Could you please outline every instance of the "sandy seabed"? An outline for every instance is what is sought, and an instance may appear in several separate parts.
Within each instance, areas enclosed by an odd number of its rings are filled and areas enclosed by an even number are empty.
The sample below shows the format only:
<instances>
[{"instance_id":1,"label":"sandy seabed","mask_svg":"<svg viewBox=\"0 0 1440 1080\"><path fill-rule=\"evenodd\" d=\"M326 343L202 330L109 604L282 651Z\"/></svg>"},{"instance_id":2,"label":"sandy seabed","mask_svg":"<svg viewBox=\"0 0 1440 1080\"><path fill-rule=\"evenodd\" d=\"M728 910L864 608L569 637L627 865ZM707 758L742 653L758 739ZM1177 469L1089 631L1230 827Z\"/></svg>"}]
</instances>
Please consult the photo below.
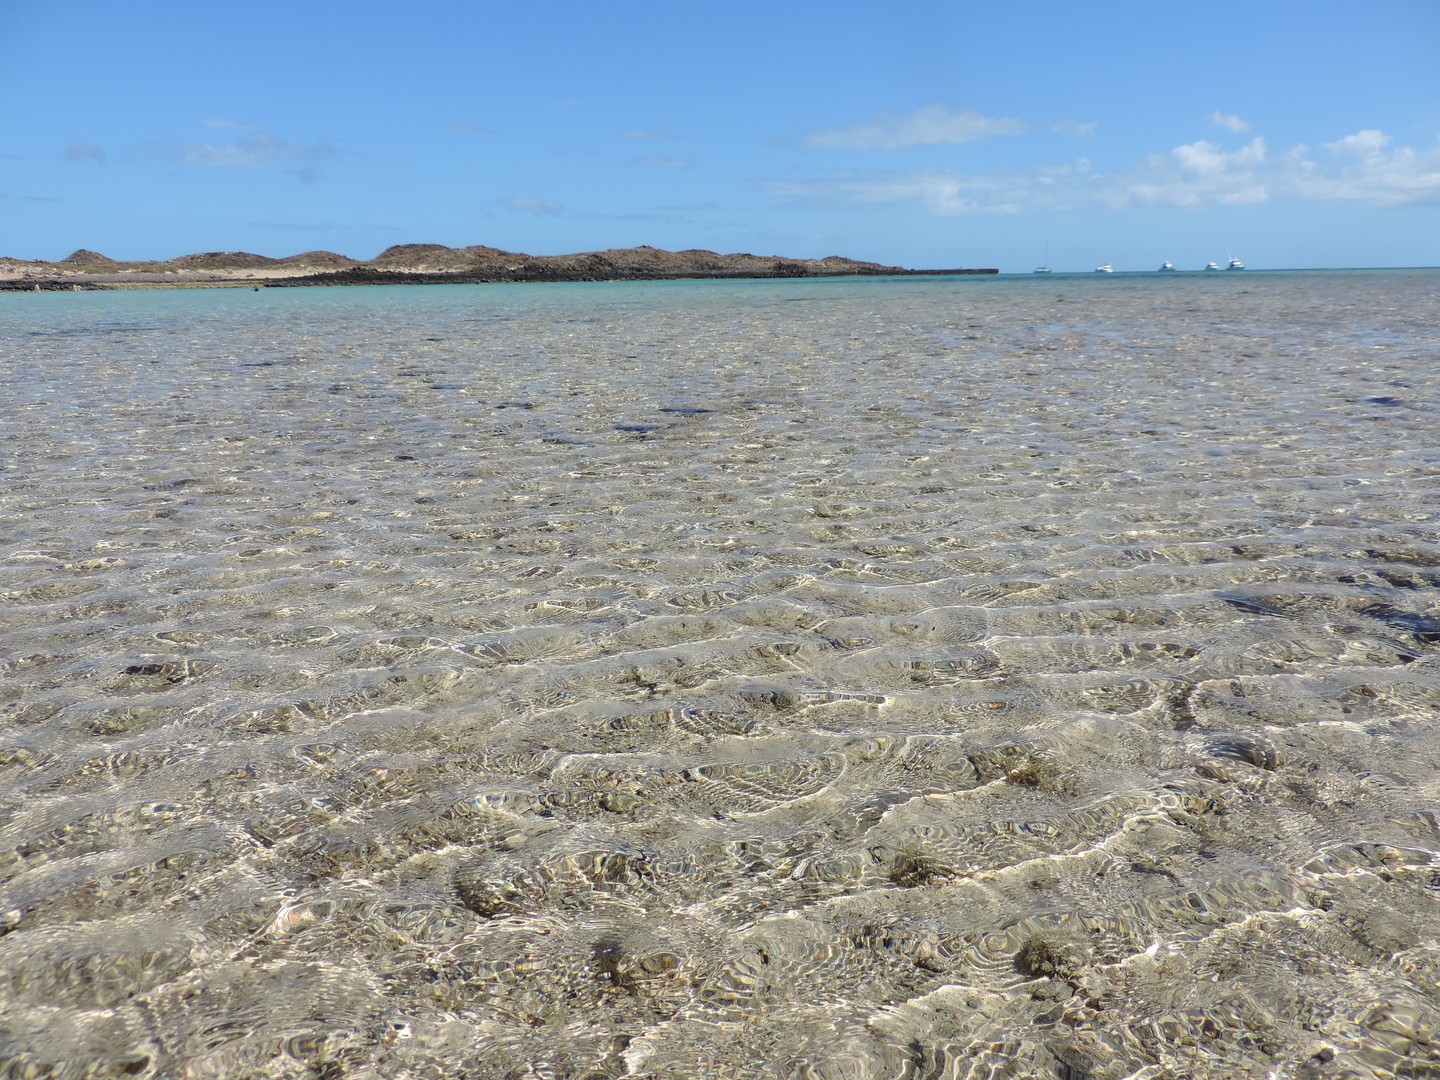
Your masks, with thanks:
<instances>
[{"instance_id":1,"label":"sandy seabed","mask_svg":"<svg viewBox=\"0 0 1440 1080\"><path fill-rule=\"evenodd\" d=\"M0 1076L187 1077L1371 1077L1440 1075L1440 541L1440 373L1431 336L1440 272L1025 279L406 288L9 296L0 312Z\"/></svg>"}]
</instances>

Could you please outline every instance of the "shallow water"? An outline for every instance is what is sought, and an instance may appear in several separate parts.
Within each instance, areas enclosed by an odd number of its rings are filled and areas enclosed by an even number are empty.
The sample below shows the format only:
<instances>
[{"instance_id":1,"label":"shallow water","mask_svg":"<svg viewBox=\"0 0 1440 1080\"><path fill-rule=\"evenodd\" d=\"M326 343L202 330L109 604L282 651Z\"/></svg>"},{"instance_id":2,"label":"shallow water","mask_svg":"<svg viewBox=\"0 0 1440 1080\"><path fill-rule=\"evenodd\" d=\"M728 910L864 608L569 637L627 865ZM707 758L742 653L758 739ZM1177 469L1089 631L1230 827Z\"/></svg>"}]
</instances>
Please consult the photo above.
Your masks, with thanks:
<instances>
[{"instance_id":1,"label":"shallow water","mask_svg":"<svg viewBox=\"0 0 1440 1080\"><path fill-rule=\"evenodd\" d=\"M273 290L0 296L0 1058L11 1076L236 1076L1373 1077L1440 1073L1440 371L1433 336L1440 272Z\"/></svg>"}]
</instances>

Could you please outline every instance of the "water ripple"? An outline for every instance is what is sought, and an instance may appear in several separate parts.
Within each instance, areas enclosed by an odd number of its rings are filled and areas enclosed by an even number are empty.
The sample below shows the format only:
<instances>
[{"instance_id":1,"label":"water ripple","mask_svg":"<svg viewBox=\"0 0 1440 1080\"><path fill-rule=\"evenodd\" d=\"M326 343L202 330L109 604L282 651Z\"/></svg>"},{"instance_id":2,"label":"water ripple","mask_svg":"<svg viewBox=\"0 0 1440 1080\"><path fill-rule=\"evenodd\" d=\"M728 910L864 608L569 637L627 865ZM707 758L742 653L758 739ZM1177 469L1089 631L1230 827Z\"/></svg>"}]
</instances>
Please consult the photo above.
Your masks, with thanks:
<instances>
[{"instance_id":1,"label":"water ripple","mask_svg":"<svg viewBox=\"0 0 1440 1080\"><path fill-rule=\"evenodd\" d=\"M0 438L0 1047L0 1072L14 1076L884 1076L1293 1077L1428 1075L1440 1068L1440 823L1435 815L1440 679L1434 365L1428 362L1434 274L1192 282L785 282L585 288L292 290L261 294L81 294L0 313Z\"/></svg>"}]
</instances>

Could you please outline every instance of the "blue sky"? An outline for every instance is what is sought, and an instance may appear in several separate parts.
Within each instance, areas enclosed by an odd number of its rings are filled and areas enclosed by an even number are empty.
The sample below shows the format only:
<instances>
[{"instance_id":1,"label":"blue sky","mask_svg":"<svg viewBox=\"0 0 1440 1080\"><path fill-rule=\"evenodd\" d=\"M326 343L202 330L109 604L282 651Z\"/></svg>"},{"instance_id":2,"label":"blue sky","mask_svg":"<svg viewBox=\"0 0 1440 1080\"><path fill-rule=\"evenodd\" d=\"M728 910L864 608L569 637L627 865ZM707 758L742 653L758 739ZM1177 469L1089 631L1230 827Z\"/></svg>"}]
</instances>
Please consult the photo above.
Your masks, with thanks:
<instances>
[{"instance_id":1,"label":"blue sky","mask_svg":"<svg viewBox=\"0 0 1440 1080\"><path fill-rule=\"evenodd\" d=\"M483 244L537 254L644 245L817 257L838 254L915 267L986 266L1024 272L1045 259L1058 270L1150 269L1167 259L1186 269L1235 254L1254 267L1440 265L1440 0L975 3L898 0L551 3L130 0L0 0L0 255L58 260L82 245L120 259L164 258L201 250L245 250L279 256L319 248L367 259L393 243Z\"/></svg>"}]
</instances>

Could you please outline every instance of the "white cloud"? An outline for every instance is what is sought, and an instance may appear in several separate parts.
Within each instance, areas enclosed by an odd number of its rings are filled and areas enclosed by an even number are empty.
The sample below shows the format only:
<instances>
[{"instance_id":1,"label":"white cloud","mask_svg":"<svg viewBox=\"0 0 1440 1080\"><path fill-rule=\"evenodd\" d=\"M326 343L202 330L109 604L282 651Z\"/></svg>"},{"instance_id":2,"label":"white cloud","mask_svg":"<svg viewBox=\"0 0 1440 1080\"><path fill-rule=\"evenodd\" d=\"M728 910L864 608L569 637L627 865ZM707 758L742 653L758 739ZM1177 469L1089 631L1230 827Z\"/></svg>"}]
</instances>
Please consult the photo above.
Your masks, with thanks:
<instances>
[{"instance_id":1,"label":"white cloud","mask_svg":"<svg viewBox=\"0 0 1440 1080\"><path fill-rule=\"evenodd\" d=\"M558 216L564 213L564 207L563 203L524 196L512 196L500 200L500 204L511 211L530 214L534 216Z\"/></svg>"},{"instance_id":2,"label":"white cloud","mask_svg":"<svg viewBox=\"0 0 1440 1080\"><path fill-rule=\"evenodd\" d=\"M1220 175L1238 169L1251 168L1264 162L1266 154L1265 142L1262 137L1257 137L1240 150L1226 152L1214 144L1202 140L1174 148L1170 155L1183 171L1206 176Z\"/></svg>"},{"instance_id":3,"label":"white cloud","mask_svg":"<svg viewBox=\"0 0 1440 1080\"><path fill-rule=\"evenodd\" d=\"M1221 128L1236 134L1242 134L1251 131L1251 125L1242 118L1235 114L1228 114L1217 111L1210 114L1209 121L1213 126Z\"/></svg>"},{"instance_id":4,"label":"white cloud","mask_svg":"<svg viewBox=\"0 0 1440 1080\"><path fill-rule=\"evenodd\" d=\"M1336 153L1374 159L1391 141L1390 137L1376 129L1369 129L1346 136L1326 145L1326 149Z\"/></svg>"},{"instance_id":5,"label":"white cloud","mask_svg":"<svg viewBox=\"0 0 1440 1080\"><path fill-rule=\"evenodd\" d=\"M1390 137L1377 130L1363 130L1323 145L1319 154L1302 144L1276 156L1260 135L1234 150L1203 140L1177 146L1167 153L1152 154L1130 168L1108 173L1098 173L1087 158L1041 166L1027 172L968 174L938 169L769 182L765 189L779 197L824 203L915 204L938 216L1009 213L1033 210L1061 211L1084 207L1197 209L1282 201L1355 201L1377 206L1440 204L1440 147L1424 150L1392 145Z\"/></svg>"},{"instance_id":6,"label":"white cloud","mask_svg":"<svg viewBox=\"0 0 1440 1080\"><path fill-rule=\"evenodd\" d=\"M1092 135L1098 130L1099 124L1095 121L1084 122L1069 120L1054 124L1051 129L1052 133L1069 136L1088 137Z\"/></svg>"},{"instance_id":7,"label":"white cloud","mask_svg":"<svg viewBox=\"0 0 1440 1080\"><path fill-rule=\"evenodd\" d=\"M1144 174L1131 184L1126 194L1135 201L1181 207L1291 200L1311 202L1350 201L1382 206L1440 203L1440 147L1424 151L1406 146L1391 147L1392 139L1380 130L1367 129L1323 145L1320 155L1301 144L1275 158L1268 156L1263 139L1258 137L1238 150L1227 152L1205 142L1190 143L1171 152L1174 168L1166 169L1152 158Z\"/></svg>"},{"instance_id":8,"label":"white cloud","mask_svg":"<svg viewBox=\"0 0 1440 1080\"><path fill-rule=\"evenodd\" d=\"M1390 149L1391 138L1380 131L1371 129L1352 134L1325 145L1330 161L1318 164L1308 158L1308 148L1298 147L1292 162L1294 189L1301 197L1319 200L1360 201L1382 206L1417 204L1440 204L1440 148L1421 151L1405 146Z\"/></svg>"},{"instance_id":9,"label":"white cloud","mask_svg":"<svg viewBox=\"0 0 1440 1080\"><path fill-rule=\"evenodd\" d=\"M897 149L934 144L961 144L985 138L1021 134L1027 129L1019 119L987 117L973 110L954 110L942 104L921 109L905 117L849 127L824 130L812 133L806 141L812 146L828 149Z\"/></svg>"},{"instance_id":10,"label":"white cloud","mask_svg":"<svg viewBox=\"0 0 1440 1080\"><path fill-rule=\"evenodd\" d=\"M1119 178L1120 183L1108 192L1105 201L1115 206L1137 203L1144 205L1190 208L1206 205L1235 205L1265 202L1270 197L1264 165L1267 151L1263 138L1257 137L1238 150L1226 151L1215 144L1203 140L1173 148L1168 155L1151 155L1143 167Z\"/></svg>"}]
</instances>

